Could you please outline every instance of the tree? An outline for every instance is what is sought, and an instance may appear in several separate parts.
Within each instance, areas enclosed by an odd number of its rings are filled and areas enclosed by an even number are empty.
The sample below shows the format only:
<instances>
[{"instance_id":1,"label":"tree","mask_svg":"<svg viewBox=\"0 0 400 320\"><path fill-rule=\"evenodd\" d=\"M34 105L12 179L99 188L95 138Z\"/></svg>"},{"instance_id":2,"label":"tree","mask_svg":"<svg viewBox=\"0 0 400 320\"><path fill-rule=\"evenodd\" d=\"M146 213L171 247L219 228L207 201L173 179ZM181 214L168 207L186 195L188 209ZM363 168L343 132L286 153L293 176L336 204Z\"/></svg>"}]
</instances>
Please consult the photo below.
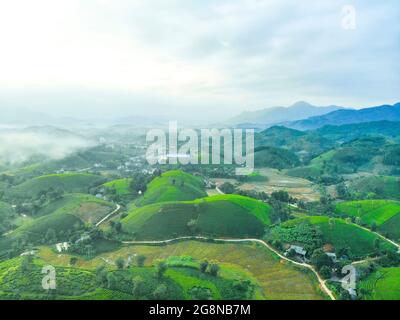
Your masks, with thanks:
<instances>
[{"instance_id":1,"label":"tree","mask_svg":"<svg viewBox=\"0 0 400 320\"><path fill-rule=\"evenodd\" d=\"M168 267L165 261L158 261L156 269L157 271L157 276L160 280L161 279L166 271L167 271Z\"/></svg>"},{"instance_id":2,"label":"tree","mask_svg":"<svg viewBox=\"0 0 400 320\"><path fill-rule=\"evenodd\" d=\"M46 231L45 238L46 242L51 243L53 243L57 241L56 236L56 231L50 228Z\"/></svg>"},{"instance_id":3,"label":"tree","mask_svg":"<svg viewBox=\"0 0 400 320\"><path fill-rule=\"evenodd\" d=\"M137 298L139 298L143 293L144 286L144 282L142 278L143 277L137 276L132 280L133 284L132 294Z\"/></svg>"},{"instance_id":4,"label":"tree","mask_svg":"<svg viewBox=\"0 0 400 320\"><path fill-rule=\"evenodd\" d=\"M167 288L165 284L161 284L154 290L153 295L155 299L159 300L163 300L167 298Z\"/></svg>"},{"instance_id":5,"label":"tree","mask_svg":"<svg viewBox=\"0 0 400 320\"><path fill-rule=\"evenodd\" d=\"M217 277L220 269L220 268L218 264L212 263L214 264L210 264L209 269L209 271L211 275L216 277L216 275Z\"/></svg>"},{"instance_id":6,"label":"tree","mask_svg":"<svg viewBox=\"0 0 400 320\"><path fill-rule=\"evenodd\" d=\"M116 284L117 282L115 277L112 273L108 273L106 277L107 279L107 287L110 289L114 289L116 288Z\"/></svg>"},{"instance_id":7,"label":"tree","mask_svg":"<svg viewBox=\"0 0 400 320\"><path fill-rule=\"evenodd\" d=\"M209 264L208 261L204 260L206 261L201 262L200 265L200 272L202 273L206 273L207 269Z\"/></svg>"},{"instance_id":8,"label":"tree","mask_svg":"<svg viewBox=\"0 0 400 320\"><path fill-rule=\"evenodd\" d=\"M222 184L219 188L221 191L227 194L233 194L235 192L235 188L234 185L228 182L226 182Z\"/></svg>"},{"instance_id":9,"label":"tree","mask_svg":"<svg viewBox=\"0 0 400 320\"><path fill-rule=\"evenodd\" d=\"M319 271L324 266L333 267L333 263L334 264L332 260L329 256L327 256L323 250L319 249L318 249L314 251L312 256L311 257L311 262Z\"/></svg>"},{"instance_id":10,"label":"tree","mask_svg":"<svg viewBox=\"0 0 400 320\"><path fill-rule=\"evenodd\" d=\"M96 276L96 281L101 285L106 285L108 281L107 276L108 274L106 269L104 265L100 265L102 266L97 267L95 272Z\"/></svg>"},{"instance_id":11,"label":"tree","mask_svg":"<svg viewBox=\"0 0 400 320\"><path fill-rule=\"evenodd\" d=\"M70 260L70 265L75 265L77 263L78 259L75 257L71 257Z\"/></svg>"},{"instance_id":12,"label":"tree","mask_svg":"<svg viewBox=\"0 0 400 320\"><path fill-rule=\"evenodd\" d=\"M376 251L379 251L380 250L381 240L378 238L377 237L374 241L374 247Z\"/></svg>"},{"instance_id":13,"label":"tree","mask_svg":"<svg viewBox=\"0 0 400 320\"><path fill-rule=\"evenodd\" d=\"M138 255L136 258L136 263L138 267L143 267L146 259L146 256L142 255Z\"/></svg>"},{"instance_id":14,"label":"tree","mask_svg":"<svg viewBox=\"0 0 400 320\"><path fill-rule=\"evenodd\" d=\"M195 219L191 219L187 224L187 226L192 233L196 232L197 228L197 220Z\"/></svg>"},{"instance_id":15,"label":"tree","mask_svg":"<svg viewBox=\"0 0 400 320\"><path fill-rule=\"evenodd\" d=\"M125 264L125 260L121 257L119 257L116 261L117 268L121 270L123 269Z\"/></svg>"},{"instance_id":16,"label":"tree","mask_svg":"<svg viewBox=\"0 0 400 320\"><path fill-rule=\"evenodd\" d=\"M289 194L288 193L288 192L281 190L277 191L275 191L271 193L271 197L275 199L276 200L281 201L279 202L289 203L291 199Z\"/></svg>"},{"instance_id":17,"label":"tree","mask_svg":"<svg viewBox=\"0 0 400 320\"><path fill-rule=\"evenodd\" d=\"M332 273L331 269L327 266L323 265L325 266L322 266L320 270L320 274L323 279L327 279L331 278L332 274Z\"/></svg>"},{"instance_id":18,"label":"tree","mask_svg":"<svg viewBox=\"0 0 400 320\"><path fill-rule=\"evenodd\" d=\"M31 255L28 255L24 256L21 262L21 264L20 266L23 273L29 272L31 270L33 258Z\"/></svg>"}]
</instances>

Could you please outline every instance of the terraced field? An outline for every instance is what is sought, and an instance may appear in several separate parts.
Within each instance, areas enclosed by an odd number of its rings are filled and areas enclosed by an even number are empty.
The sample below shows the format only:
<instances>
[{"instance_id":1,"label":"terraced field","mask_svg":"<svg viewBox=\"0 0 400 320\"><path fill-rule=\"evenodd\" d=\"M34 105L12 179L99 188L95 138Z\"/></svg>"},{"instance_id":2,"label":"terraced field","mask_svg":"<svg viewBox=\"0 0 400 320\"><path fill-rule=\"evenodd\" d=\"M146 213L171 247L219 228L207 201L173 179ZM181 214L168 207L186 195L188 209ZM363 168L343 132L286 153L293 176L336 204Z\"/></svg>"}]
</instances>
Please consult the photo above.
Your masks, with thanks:
<instances>
[{"instance_id":1,"label":"terraced field","mask_svg":"<svg viewBox=\"0 0 400 320\"><path fill-rule=\"evenodd\" d=\"M349 223L342 219L332 218L324 216L314 216L310 217L307 217L290 220L282 224L283 227L288 227L302 223L310 223L313 225L318 226L323 235L324 244L331 244L337 251L343 248L349 248L353 259L360 259L372 254L376 251L375 244L376 239L380 239L380 248L385 249L396 250L395 246L388 242L383 240L377 235L362 228L354 224Z\"/></svg>"},{"instance_id":2,"label":"terraced field","mask_svg":"<svg viewBox=\"0 0 400 320\"><path fill-rule=\"evenodd\" d=\"M400 240L400 202L388 200L363 200L361 201L353 201L343 202L336 205L336 212L341 213L345 213L351 216L358 217L370 227L374 225L376 226L378 231L384 234L390 238L396 240Z\"/></svg>"},{"instance_id":3,"label":"terraced field","mask_svg":"<svg viewBox=\"0 0 400 320\"><path fill-rule=\"evenodd\" d=\"M381 268L376 271L370 275L359 284L359 288L365 292L363 299L368 300L400 300L400 268Z\"/></svg>"},{"instance_id":4,"label":"terraced field","mask_svg":"<svg viewBox=\"0 0 400 320\"><path fill-rule=\"evenodd\" d=\"M325 299L323 293L319 290L317 281L314 275L307 270L296 267L287 262L281 260L271 252L265 248L255 244L225 244L207 243L195 241L186 241L164 246L126 246L116 251L103 254L90 261L81 259L77 262L77 266L90 269L94 268L100 263L106 261L113 264L118 257L128 258L139 254L146 256L145 265L150 266L160 259L167 259L173 257L190 257L198 261L206 260L216 262L222 266L221 277L228 279L242 274L253 280L259 287L258 299L301 300ZM54 265L68 263L69 255L58 255L47 248L42 248L38 255L47 262ZM183 284L187 281L182 278ZM169 275L174 278L174 273Z\"/></svg>"}]
</instances>

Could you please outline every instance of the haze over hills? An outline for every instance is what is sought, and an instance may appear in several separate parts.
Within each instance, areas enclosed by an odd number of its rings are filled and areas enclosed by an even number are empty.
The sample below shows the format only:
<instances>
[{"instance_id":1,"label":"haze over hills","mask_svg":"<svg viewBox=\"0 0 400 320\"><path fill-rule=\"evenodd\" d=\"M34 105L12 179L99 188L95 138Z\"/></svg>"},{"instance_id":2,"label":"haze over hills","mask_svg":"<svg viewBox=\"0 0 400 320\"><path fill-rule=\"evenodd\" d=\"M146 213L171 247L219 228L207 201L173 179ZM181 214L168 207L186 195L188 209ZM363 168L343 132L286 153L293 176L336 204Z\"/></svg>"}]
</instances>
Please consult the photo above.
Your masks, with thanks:
<instances>
[{"instance_id":1,"label":"haze over hills","mask_svg":"<svg viewBox=\"0 0 400 320\"><path fill-rule=\"evenodd\" d=\"M339 125L359 123L378 121L400 121L400 102L393 105L384 105L357 110L345 109L333 111L323 115L310 117L306 119L285 123L284 126L292 128L302 130L316 129L328 125Z\"/></svg>"},{"instance_id":2,"label":"haze over hills","mask_svg":"<svg viewBox=\"0 0 400 320\"><path fill-rule=\"evenodd\" d=\"M279 123L304 119L313 116L317 116L341 109L342 107L332 105L323 107L315 106L303 101L299 101L288 107L277 107L267 108L255 111L246 111L228 121L229 124L237 125L246 124L254 124L268 126Z\"/></svg>"}]
</instances>

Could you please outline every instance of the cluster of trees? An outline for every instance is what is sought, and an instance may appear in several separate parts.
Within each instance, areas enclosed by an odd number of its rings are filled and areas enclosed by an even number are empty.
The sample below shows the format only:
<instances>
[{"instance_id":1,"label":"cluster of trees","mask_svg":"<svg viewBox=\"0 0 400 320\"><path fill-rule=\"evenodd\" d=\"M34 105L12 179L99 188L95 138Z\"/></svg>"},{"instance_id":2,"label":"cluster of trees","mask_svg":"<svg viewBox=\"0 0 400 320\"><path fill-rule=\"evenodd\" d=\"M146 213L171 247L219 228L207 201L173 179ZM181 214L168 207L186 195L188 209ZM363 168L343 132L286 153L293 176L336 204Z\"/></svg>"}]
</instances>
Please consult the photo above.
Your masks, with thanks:
<instances>
[{"instance_id":1,"label":"cluster of trees","mask_svg":"<svg viewBox=\"0 0 400 320\"><path fill-rule=\"evenodd\" d=\"M315 226L309 223L306 222L298 224L289 227L278 225L266 230L266 234L265 239L272 244L278 249L283 250L283 244L288 243L293 244L297 243L304 247L307 252L312 252L319 248L323 245L323 236L321 231Z\"/></svg>"},{"instance_id":2,"label":"cluster of trees","mask_svg":"<svg viewBox=\"0 0 400 320\"><path fill-rule=\"evenodd\" d=\"M201 261L199 269L201 273L205 273L204 274L208 272L211 275L217 277L220 270L220 268L218 264L214 263L210 263L206 260L202 262Z\"/></svg>"}]
</instances>

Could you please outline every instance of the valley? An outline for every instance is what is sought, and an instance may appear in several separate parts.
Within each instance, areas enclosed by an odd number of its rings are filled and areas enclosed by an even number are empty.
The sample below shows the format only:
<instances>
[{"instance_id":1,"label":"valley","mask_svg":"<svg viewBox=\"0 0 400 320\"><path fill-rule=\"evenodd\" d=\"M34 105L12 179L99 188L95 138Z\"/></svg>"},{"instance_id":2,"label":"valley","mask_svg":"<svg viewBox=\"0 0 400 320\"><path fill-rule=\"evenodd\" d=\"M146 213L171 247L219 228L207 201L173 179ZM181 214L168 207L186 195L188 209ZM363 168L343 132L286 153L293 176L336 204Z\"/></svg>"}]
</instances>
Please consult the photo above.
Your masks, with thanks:
<instances>
[{"instance_id":1,"label":"valley","mask_svg":"<svg viewBox=\"0 0 400 320\"><path fill-rule=\"evenodd\" d=\"M400 266L398 225L400 220L398 156L398 137L376 129L378 125L374 122L357 127L357 137L352 126L302 131L276 126L255 133L255 170L246 176L236 176L235 165L149 165L144 155L147 145L144 139L144 130L124 128L122 137L120 128L90 132L90 140L101 134L102 142L59 159L32 159L19 164L4 163L0 175L0 299L161 300L286 300L393 299L398 284L394 279ZM41 289L41 267L52 265L56 271L57 290ZM350 265L358 270L356 288L352 291L341 286L342 268Z\"/></svg>"}]
</instances>

